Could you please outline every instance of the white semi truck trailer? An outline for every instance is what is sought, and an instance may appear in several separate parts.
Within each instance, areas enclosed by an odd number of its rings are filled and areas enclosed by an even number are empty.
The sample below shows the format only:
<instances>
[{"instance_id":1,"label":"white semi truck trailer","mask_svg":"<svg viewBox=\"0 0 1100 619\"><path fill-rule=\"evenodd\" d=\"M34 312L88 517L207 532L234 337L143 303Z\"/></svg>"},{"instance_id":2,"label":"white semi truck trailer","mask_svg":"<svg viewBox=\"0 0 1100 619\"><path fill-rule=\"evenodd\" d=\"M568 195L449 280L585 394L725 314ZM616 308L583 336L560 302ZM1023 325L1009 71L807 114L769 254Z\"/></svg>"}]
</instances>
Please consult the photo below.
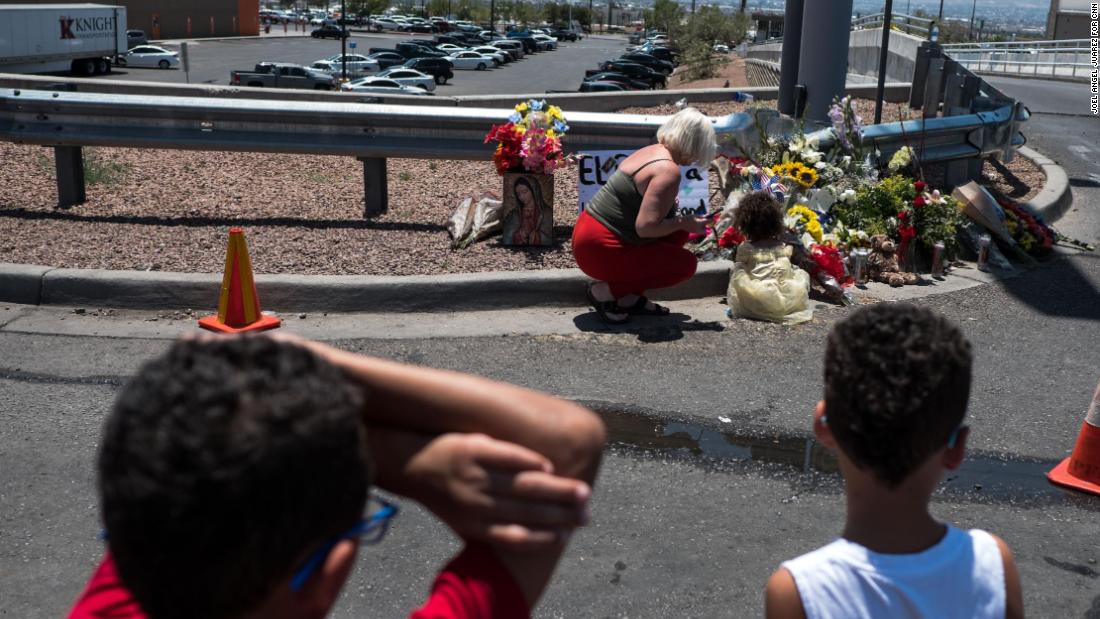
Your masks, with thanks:
<instances>
[{"instance_id":1,"label":"white semi truck trailer","mask_svg":"<svg viewBox=\"0 0 1100 619\"><path fill-rule=\"evenodd\" d=\"M0 6L0 73L43 73L71 71L74 75L89 76L108 73L116 56L127 51L126 20L126 7L95 4L16 4Z\"/></svg>"}]
</instances>

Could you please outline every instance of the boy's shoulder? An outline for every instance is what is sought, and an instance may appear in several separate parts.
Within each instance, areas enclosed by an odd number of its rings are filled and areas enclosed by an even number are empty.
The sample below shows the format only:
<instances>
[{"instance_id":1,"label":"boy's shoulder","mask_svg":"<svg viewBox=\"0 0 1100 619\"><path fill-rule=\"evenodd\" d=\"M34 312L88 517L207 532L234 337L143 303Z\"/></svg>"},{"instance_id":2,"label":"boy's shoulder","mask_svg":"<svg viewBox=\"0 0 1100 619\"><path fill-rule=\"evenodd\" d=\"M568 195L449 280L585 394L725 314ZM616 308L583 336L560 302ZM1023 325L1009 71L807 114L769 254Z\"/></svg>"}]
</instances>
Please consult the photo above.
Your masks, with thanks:
<instances>
[{"instance_id":1,"label":"boy's shoulder","mask_svg":"<svg viewBox=\"0 0 1100 619\"><path fill-rule=\"evenodd\" d=\"M948 526L945 537L930 549L910 554L887 554L877 553L841 537L827 545L783 563L781 567L790 575L807 616L874 616L899 602L908 607L925 609L931 613L921 616L954 616L953 612L962 609L972 617L1004 616L1005 582L1001 545L993 535L978 529L966 531Z\"/></svg>"}]
</instances>

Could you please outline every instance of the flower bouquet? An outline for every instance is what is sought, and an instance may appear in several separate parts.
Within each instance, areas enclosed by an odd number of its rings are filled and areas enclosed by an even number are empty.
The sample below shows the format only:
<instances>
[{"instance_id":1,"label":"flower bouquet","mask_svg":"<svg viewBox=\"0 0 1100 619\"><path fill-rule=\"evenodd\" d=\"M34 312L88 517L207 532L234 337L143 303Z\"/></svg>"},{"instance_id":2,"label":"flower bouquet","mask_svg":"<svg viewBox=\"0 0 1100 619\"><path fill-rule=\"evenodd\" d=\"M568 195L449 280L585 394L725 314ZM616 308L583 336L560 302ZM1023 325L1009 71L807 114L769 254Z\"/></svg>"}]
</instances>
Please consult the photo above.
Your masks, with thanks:
<instances>
[{"instance_id":1,"label":"flower bouquet","mask_svg":"<svg viewBox=\"0 0 1100 619\"><path fill-rule=\"evenodd\" d=\"M502 244L518 246L545 246L553 243L553 172L572 164L575 157L564 155L561 137L570 129L560 109L539 99L518 103L505 124L493 126L485 138L485 143L498 142L493 157L493 161L498 174L504 177L503 196L503 231Z\"/></svg>"}]
</instances>

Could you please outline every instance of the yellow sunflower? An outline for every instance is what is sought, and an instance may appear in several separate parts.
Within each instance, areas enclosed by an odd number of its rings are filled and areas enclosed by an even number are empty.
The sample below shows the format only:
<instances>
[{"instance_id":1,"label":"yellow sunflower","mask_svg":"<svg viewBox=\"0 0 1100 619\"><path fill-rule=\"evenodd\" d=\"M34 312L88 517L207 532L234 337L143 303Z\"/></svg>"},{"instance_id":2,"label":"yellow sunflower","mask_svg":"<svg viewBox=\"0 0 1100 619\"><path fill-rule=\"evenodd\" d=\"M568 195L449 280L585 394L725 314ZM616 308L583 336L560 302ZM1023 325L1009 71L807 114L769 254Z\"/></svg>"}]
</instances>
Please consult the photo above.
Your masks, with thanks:
<instances>
[{"instance_id":1,"label":"yellow sunflower","mask_svg":"<svg viewBox=\"0 0 1100 619\"><path fill-rule=\"evenodd\" d=\"M794 178L805 188L809 188L816 184L818 177L817 171L812 168L800 165L800 168Z\"/></svg>"}]
</instances>

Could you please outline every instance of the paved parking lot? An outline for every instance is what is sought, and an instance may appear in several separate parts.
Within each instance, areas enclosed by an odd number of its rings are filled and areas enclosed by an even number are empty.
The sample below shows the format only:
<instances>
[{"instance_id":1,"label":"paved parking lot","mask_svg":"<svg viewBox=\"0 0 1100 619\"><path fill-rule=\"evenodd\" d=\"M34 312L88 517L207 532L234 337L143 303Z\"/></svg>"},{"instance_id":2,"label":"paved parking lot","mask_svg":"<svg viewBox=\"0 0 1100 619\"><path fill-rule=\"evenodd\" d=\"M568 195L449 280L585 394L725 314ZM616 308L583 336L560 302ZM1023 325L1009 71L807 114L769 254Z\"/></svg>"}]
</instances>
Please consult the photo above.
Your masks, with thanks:
<instances>
[{"instance_id":1,"label":"paved parking lot","mask_svg":"<svg viewBox=\"0 0 1100 619\"><path fill-rule=\"evenodd\" d=\"M455 79L437 89L435 94L443 96L516 93L537 93L552 90L577 90L586 69L595 68L600 61L618 56L626 46L625 39L588 38L573 43L561 43L558 50L527 55L523 60L485 71L455 71ZM266 61L290 62L307 65L340 52L340 41L318 40L307 37L271 37L210 41L194 41L189 43L190 83L228 85L231 70L251 70L257 62ZM183 70L116 68L110 79L182 83L186 82ZM354 35L347 40L357 45L356 52L365 52L373 47L393 48L396 43L410 37L391 35ZM177 42L162 45L174 51L180 49ZM425 38L429 35L416 35Z\"/></svg>"}]
</instances>

